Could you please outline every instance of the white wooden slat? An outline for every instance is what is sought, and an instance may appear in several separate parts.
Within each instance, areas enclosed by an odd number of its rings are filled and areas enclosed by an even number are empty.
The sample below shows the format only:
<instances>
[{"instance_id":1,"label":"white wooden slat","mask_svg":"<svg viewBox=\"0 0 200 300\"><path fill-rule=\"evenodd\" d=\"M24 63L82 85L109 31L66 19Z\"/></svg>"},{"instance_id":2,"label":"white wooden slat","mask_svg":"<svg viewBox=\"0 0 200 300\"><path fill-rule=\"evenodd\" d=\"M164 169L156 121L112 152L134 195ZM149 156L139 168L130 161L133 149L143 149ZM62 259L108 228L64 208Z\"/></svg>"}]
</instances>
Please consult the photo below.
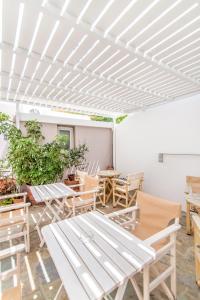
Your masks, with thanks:
<instances>
[{"instance_id":1,"label":"white wooden slat","mask_svg":"<svg viewBox=\"0 0 200 300\"><path fill-rule=\"evenodd\" d=\"M85 235L85 236L86 237L82 236L77 237L72 229L73 225L69 220L66 220L62 222L59 222L57 226L61 229L63 233L73 246L76 252L87 267L90 272L91 273L102 288L105 294L111 292L114 286L115 287L118 282L116 279L111 276L104 266L104 261L102 257L101 256L101 261L99 262L87 246L87 245L92 244L92 241L88 240L91 239Z\"/></svg>"},{"instance_id":2,"label":"white wooden slat","mask_svg":"<svg viewBox=\"0 0 200 300\"><path fill-rule=\"evenodd\" d=\"M43 199L46 200L51 200L58 197L58 195L57 195L50 189L46 188L46 185L41 185L37 187L41 193L42 196L43 194Z\"/></svg>"},{"instance_id":3,"label":"white wooden slat","mask_svg":"<svg viewBox=\"0 0 200 300\"><path fill-rule=\"evenodd\" d=\"M63 193L62 193L57 189L55 188L53 184L48 184L50 185L44 185L45 190L46 188L47 193L48 193L50 194L52 198L58 198L56 199L63 197Z\"/></svg>"},{"instance_id":4,"label":"white wooden slat","mask_svg":"<svg viewBox=\"0 0 200 300\"><path fill-rule=\"evenodd\" d=\"M132 265L115 250L117 249L114 248L102 238L98 235L94 233L94 238L92 242L93 243L95 248L99 251L103 257L105 253L108 258L108 260L120 274L120 271L124 273L125 276L132 276L136 271L135 267ZM86 225L88 224L80 223L76 218L72 218L68 221L73 225L72 229L73 228L77 231L79 231L82 236L86 236L88 232L88 230L92 230ZM101 259L101 258L102 257L98 258Z\"/></svg>"},{"instance_id":5,"label":"white wooden slat","mask_svg":"<svg viewBox=\"0 0 200 300\"><path fill-rule=\"evenodd\" d=\"M136 237L132 234L125 230L117 224L110 220L106 218L102 215L97 212L93 212L95 213L89 213L90 217L88 217L85 213L85 218L90 220L93 224L95 227L95 224L106 233L113 237L116 241L126 246L127 250L128 250L134 255L138 262L140 262L144 263L145 261L149 262L149 260L155 252L152 248L147 248L144 252L143 246L143 242Z\"/></svg>"},{"instance_id":6,"label":"white wooden slat","mask_svg":"<svg viewBox=\"0 0 200 300\"><path fill-rule=\"evenodd\" d=\"M113 234L113 231L110 235L105 229L105 228L99 226L98 222L96 223L91 220L91 218L88 218L87 214L83 214L85 215L77 216L77 220L78 218L81 226L84 224L88 226L88 230L92 230L94 233L95 238L97 234L99 236L100 236L109 244L130 263L134 266L136 270L140 270L143 266L144 261L136 256L135 251L134 253L135 248L135 244L136 243L132 242L132 247L131 251L126 247L126 243L122 243L122 242L115 239L114 235L116 235L116 233Z\"/></svg>"},{"instance_id":7,"label":"white wooden slat","mask_svg":"<svg viewBox=\"0 0 200 300\"><path fill-rule=\"evenodd\" d=\"M51 196L47 193L46 189L45 191L42 185L38 185L40 186L35 186L35 190L37 191L39 195L43 202L45 200L50 200L51 198Z\"/></svg>"},{"instance_id":8,"label":"white wooden slat","mask_svg":"<svg viewBox=\"0 0 200 300\"><path fill-rule=\"evenodd\" d=\"M53 259L55 265L63 284L68 295L69 299L71 299L92 300L86 292L81 283L72 266L68 260L67 257L60 246L57 240L50 227L46 226L42 228L42 234L44 238L48 248L50 254L52 259Z\"/></svg>"},{"instance_id":9,"label":"white wooden slat","mask_svg":"<svg viewBox=\"0 0 200 300\"><path fill-rule=\"evenodd\" d=\"M60 192L61 190L63 194L64 193L65 196L70 196L75 194L74 190L73 190L69 187L68 187L62 183L57 183L53 184L53 187L59 190Z\"/></svg>"},{"instance_id":10,"label":"white wooden slat","mask_svg":"<svg viewBox=\"0 0 200 300\"><path fill-rule=\"evenodd\" d=\"M35 187L36 186L31 186L30 189L33 196L36 202L41 203L39 202L43 202L43 200L38 192Z\"/></svg>"},{"instance_id":11,"label":"white wooden slat","mask_svg":"<svg viewBox=\"0 0 200 300\"><path fill-rule=\"evenodd\" d=\"M50 225L49 226L67 259L71 265L73 269L74 272L78 278L86 292L89 296L90 299L100 299L104 296L104 291L93 275L90 272L87 266L77 252L75 247L70 242L59 226L55 223ZM57 268L61 268L61 266L57 266ZM69 276L70 278L71 274L70 272Z\"/></svg>"}]
</instances>

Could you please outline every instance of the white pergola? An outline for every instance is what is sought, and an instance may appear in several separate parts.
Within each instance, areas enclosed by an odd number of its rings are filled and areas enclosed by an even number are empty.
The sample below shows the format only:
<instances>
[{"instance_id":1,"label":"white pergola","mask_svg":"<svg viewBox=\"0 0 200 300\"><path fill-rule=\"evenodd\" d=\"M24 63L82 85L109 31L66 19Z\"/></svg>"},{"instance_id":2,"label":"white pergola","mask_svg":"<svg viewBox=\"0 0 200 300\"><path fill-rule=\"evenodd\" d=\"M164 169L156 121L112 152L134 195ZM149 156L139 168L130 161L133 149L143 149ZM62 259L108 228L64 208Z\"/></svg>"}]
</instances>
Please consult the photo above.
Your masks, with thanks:
<instances>
[{"instance_id":1,"label":"white pergola","mask_svg":"<svg viewBox=\"0 0 200 300\"><path fill-rule=\"evenodd\" d=\"M0 7L2 23L0 37L0 51L1 65L0 69L1 81L0 89L1 93L0 100L60 107L82 112L99 113L106 115L128 113L173 101L181 98L186 95L200 92L200 0L194 0L42 0L0 0Z\"/></svg>"}]
</instances>

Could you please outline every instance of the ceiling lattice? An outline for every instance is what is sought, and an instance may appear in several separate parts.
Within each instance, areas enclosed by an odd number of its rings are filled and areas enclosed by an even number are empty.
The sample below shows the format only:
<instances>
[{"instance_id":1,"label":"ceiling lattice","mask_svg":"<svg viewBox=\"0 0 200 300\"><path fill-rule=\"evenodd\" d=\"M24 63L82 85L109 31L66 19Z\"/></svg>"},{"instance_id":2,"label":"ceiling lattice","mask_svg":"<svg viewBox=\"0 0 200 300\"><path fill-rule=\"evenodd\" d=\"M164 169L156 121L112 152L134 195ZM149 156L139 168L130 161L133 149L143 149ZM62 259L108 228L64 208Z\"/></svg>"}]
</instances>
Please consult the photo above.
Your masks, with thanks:
<instances>
[{"instance_id":1,"label":"ceiling lattice","mask_svg":"<svg viewBox=\"0 0 200 300\"><path fill-rule=\"evenodd\" d=\"M178 99L185 95L200 92L200 1L190 0L122 0L28 0L24 1L16 0L0 0L1 6L2 30L0 34L1 80L0 90L2 100L70 107L74 110L108 114L117 113L126 113L150 107Z\"/></svg>"}]
</instances>

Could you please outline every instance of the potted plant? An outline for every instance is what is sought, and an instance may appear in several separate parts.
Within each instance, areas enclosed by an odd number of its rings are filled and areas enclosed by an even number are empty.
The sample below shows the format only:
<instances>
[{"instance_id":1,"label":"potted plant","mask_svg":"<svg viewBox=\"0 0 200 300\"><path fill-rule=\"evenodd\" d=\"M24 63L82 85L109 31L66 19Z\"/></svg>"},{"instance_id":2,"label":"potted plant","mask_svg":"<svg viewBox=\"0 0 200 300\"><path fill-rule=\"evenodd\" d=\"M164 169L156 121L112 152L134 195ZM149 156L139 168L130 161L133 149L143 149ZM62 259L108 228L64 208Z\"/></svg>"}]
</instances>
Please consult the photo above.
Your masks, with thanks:
<instances>
[{"instance_id":1,"label":"potted plant","mask_svg":"<svg viewBox=\"0 0 200 300\"><path fill-rule=\"evenodd\" d=\"M12 123L7 115L0 113L0 134L4 134L9 142L7 158L9 164L12 168L12 170L15 175L16 180L19 185L23 187L23 190L27 191L30 199L33 203L35 201L30 192L29 185L37 185L50 183L58 181L62 179L65 167L66 169L73 163L77 164L79 160L83 156L83 152L86 147L85 145L79 146L79 150L69 151L65 148L67 142L65 136L57 136L53 142L44 144L42 142L44 138L41 132L41 125L35 120L26 122L25 125L27 133L26 136L22 134L21 130L16 128L15 124Z\"/></svg>"},{"instance_id":2,"label":"potted plant","mask_svg":"<svg viewBox=\"0 0 200 300\"><path fill-rule=\"evenodd\" d=\"M87 148L86 144L81 144L83 145L79 145L79 146L69 150L69 157L68 164L68 168L70 168L74 167L74 170L79 166L85 162L85 155L87 151L88 153L88 146ZM71 173L73 174L68 174L68 180L70 181L74 181L75 179L75 173Z\"/></svg>"}]
</instances>

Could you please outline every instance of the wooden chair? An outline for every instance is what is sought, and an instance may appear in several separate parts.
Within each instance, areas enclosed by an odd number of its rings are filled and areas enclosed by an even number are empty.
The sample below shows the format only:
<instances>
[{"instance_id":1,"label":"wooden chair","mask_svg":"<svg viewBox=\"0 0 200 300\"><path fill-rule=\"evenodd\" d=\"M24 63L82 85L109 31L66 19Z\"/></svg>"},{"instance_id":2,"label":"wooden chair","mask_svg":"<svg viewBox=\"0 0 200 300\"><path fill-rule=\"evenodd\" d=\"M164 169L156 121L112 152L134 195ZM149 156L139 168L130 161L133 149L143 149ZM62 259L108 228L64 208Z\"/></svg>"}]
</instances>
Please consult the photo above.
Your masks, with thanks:
<instances>
[{"instance_id":1,"label":"wooden chair","mask_svg":"<svg viewBox=\"0 0 200 300\"><path fill-rule=\"evenodd\" d=\"M199 287L200 287L200 247L200 216L196 214L193 214L192 216L192 220L194 231L194 246L195 264L196 282Z\"/></svg>"},{"instance_id":2,"label":"wooden chair","mask_svg":"<svg viewBox=\"0 0 200 300\"><path fill-rule=\"evenodd\" d=\"M144 245L151 246L155 251L155 259L151 265L143 271L143 286L144 294L142 295L134 277L131 281L139 299L149 299L148 293L155 289L160 284L169 299L176 299L176 232L180 229L179 220L181 212L181 205L173 202L149 195L139 191L137 194L137 206L128 208L110 214L107 216L132 232L137 237L144 242ZM169 264L166 265L167 259L164 265L166 267L164 271L159 271L157 264L164 258L169 258ZM169 288L165 281L170 276L170 286ZM150 280L150 270L153 276L153 280ZM139 212L139 219L137 216Z\"/></svg>"},{"instance_id":3,"label":"wooden chair","mask_svg":"<svg viewBox=\"0 0 200 300\"><path fill-rule=\"evenodd\" d=\"M98 183L98 191L96 197L96 205L98 204L102 204L100 205L104 206L106 205L106 178L100 178L97 176L95 176L96 179Z\"/></svg>"},{"instance_id":4,"label":"wooden chair","mask_svg":"<svg viewBox=\"0 0 200 300\"><path fill-rule=\"evenodd\" d=\"M191 213L195 213L200 214L200 177L188 176L186 176L186 188L185 192L186 198L186 230L187 234L191 234L192 230Z\"/></svg>"},{"instance_id":5,"label":"wooden chair","mask_svg":"<svg viewBox=\"0 0 200 300\"><path fill-rule=\"evenodd\" d=\"M87 175L84 175L84 183L80 184L80 192L76 192L76 194L74 197L66 199L66 201L65 202L68 214L68 217L72 215L75 216L77 212L84 212L88 210L91 210L96 208L96 196L99 190L98 187L98 178Z\"/></svg>"},{"instance_id":6,"label":"wooden chair","mask_svg":"<svg viewBox=\"0 0 200 300\"><path fill-rule=\"evenodd\" d=\"M137 191L142 190L142 186L144 179L144 173L140 172L142 173L130 174L128 175L126 180L115 178L113 180L113 205L114 207L118 205L124 207L129 207L133 204L135 204L137 193Z\"/></svg>"},{"instance_id":7,"label":"wooden chair","mask_svg":"<svg viewBox=\"0 0 200 300\"><path fill-rule=\"evenodd\" d=\"M7 289L1 294L0 295L0 299L3 300L21 300L22 298L21 292L20 275L20 253L25 250L25 245L23 244L18 244L20 245L13 246L9 248L2 250L0 250L0 262L2 263L4 259L15 256L16 257L16 261L15 266L9 269L2 272L0 272L0 283L5 280L6 280L15 275L16 275L17 280L17 284L15 287Z\"/></svg>"},{"instance_id":8,"label":"wooden chair","mask_svg":"<svg viewBox=\"0 0 200 300\"><path fill-rule=\"evenodd\" d=\"M26 203L26 193L17 193L19 194L14 194L2 196L0 198L0 202L3 200L11 198L17 198L22 197L23 201L15 204L0 206L0 242L8 241L21 237L25 238L24 239L24 243L26 247L26 252L30 251L29 225L29 215L28 208L30 205L30 203Z\"/></svg>"},{"instance_id":9,"label":"wooden chair","mask_svg":"<svg viewBox=\"0 0 200 300\"><path fill-rule=\"evenodd\" d=\"M92 176L87 174L89 173L86 172L77 170L77 181L78 179L80 183L77 185L72 185L69 187L73 188L77 188L77 187L81 188L81 186L83 187L85 183L85 180L86 176L94 177L95 178L95 182L98 182L98 191L96 195L96 204L102 204L104 207L106 203L106 179L104 178L100 178L97 176Z\"/></svg>"}]
</instances>

